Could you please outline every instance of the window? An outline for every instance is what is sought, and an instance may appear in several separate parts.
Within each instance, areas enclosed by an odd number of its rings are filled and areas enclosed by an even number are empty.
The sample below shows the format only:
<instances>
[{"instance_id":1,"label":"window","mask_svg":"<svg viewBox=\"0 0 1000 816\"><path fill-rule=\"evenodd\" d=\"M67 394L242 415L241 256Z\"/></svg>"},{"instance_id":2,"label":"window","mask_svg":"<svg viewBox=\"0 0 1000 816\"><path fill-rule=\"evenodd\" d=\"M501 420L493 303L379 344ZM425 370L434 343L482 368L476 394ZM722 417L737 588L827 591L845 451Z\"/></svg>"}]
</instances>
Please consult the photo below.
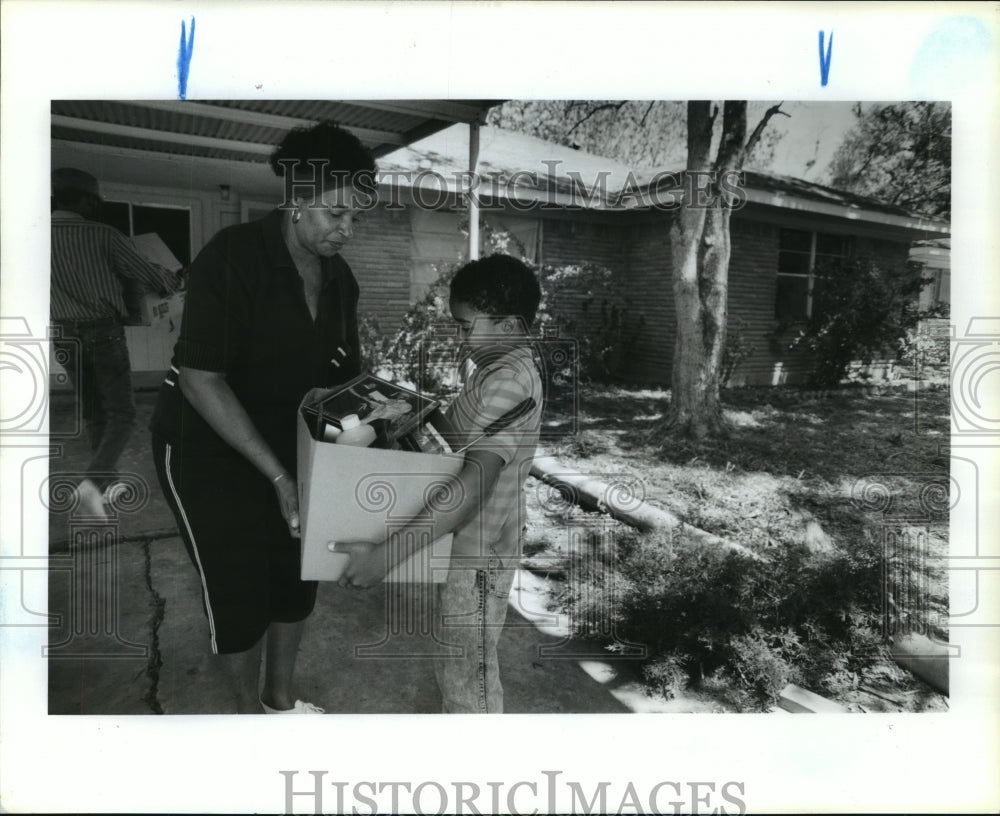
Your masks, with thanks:
<instances>
[{"instance_id":1,"label":"window","mask_svg":"<svg viewBox=\"0 0 1000 816\"><path fill-rule=\"evenodd\" d=\"M104 200L100 220L116 228L129 237L152 232L157 233L173 254L186 268L191 262L191 214L188 208L135 204L129 202Z\"/></svg>"},{"instance_id":2,"label":"window","mask_svg":"<svg viewBox=\"0 0 1000 816\"><path fill-rule=\"evenodd\" d=\"M829 283L849 255L849 238L845 236L831 235L799 230L783 229L780 231L775 308L775 317L780 321L788 322L803 321L813 316L814 304L823 287Z\"/></svg>"},{"instance_id":3,"label":"window","mask_svg":"<svg viewBox=\"0 0 1000 816\"><path fill-rule=\"evenodd\" d=\"M920 309L928 309L934 306L950 304L950 268L934 268L924 267L921 271L923 277L932 279L930 283L921 290L919 298Z\"/></svg>"}]
</instances>

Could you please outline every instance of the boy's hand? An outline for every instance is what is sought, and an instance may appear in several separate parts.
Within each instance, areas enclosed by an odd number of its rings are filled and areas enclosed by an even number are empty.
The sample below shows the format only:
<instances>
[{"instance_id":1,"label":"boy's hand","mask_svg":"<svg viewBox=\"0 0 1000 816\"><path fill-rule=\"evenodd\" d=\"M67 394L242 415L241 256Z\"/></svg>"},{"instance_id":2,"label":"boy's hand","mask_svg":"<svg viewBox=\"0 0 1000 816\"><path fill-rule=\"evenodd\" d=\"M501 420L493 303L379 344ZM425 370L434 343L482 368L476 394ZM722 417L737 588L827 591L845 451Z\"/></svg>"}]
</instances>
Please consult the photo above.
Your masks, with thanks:
<instances>
[{"instance_id":1,"label":"boy's hand","mask_svg":"<svg viewBox=\"0 0 1000 816\"><path fill-rule=\"evenodd\" d=\"M338 583L342 587L368 588L384 580L387 570L386 548L384 543L376 544L364 541L331 542L328 547L331 551L350 555L350 560Z\"/></svg>"}]
</instances>

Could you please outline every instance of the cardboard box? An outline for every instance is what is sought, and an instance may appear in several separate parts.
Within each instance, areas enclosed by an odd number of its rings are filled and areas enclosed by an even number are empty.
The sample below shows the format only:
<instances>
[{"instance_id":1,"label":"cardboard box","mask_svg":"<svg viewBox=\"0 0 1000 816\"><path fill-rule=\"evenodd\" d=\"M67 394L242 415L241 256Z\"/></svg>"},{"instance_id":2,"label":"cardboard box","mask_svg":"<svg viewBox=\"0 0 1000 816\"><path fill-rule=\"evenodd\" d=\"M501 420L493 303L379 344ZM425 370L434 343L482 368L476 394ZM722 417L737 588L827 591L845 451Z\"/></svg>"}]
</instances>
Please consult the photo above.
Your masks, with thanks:
<instances>
[{"instance_id":1,"label":"cardboard box","mask_svg":"<svg viewBox=\"0 0 1000 816\"><path fill-rule=\"evenodd\" d=\"M128 318L124 321L126 325L162 327L169 326L170 330L179 325L179 317L183 307L183 292L165 296L147 291L139 281L127 278L123 283L123 295L128 313ZM144 258L177 273L184 267L156 233L143 233L132 238L135 247Z\"/></svg>"},{"instance_id":2,"label":"cardboard box","mask_svg":"<svg viewBox=\"0 0 1000 816\"><path fill-rule=\"evenodd\" d=\"M449 455L349 446L313 439L313 431L306 419L310 409L330 391L313 391L304 398L298 413L298 479L303 579L335 581L342 575L350 556L329 551L328 544L333 541L363 540L376 542L384 540L391 526L410 519L423 508L426 496L461 469L464 459L463 455ZM433 542L389 573L386 581L440 582L445 579L451 552L451 534Z\"/></svg>"}]
</instances>

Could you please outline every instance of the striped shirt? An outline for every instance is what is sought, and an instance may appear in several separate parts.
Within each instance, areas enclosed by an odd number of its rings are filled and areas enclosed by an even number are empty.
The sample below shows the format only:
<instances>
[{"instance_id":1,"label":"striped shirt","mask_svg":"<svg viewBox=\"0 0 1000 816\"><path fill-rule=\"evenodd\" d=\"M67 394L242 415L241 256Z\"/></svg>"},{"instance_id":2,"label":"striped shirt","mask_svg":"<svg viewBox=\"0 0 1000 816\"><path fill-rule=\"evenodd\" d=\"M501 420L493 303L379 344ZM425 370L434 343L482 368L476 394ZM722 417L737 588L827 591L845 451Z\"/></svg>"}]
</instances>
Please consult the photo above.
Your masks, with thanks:
<instances>
[{"instance_id":1,"label":"striped shirt","mask_svg":"<svg viewBox=\"0 0 1000 816\"><path fill-rule=\"evenodd\" d=\"M530 346L487 349L485 355L473 354L474 361L479 357L481 361L466 377L464 387L448 410L447 417L457 433L459 445L472 444L470 449L488 450L500 456L503 464L493 489L483 500L477 513L455 533L452 558L456 566L486 567L491 554L498 557L503 567L516 566L521 534L526 520L523 488L533 461L540 432L543 397L541 378ZM484 428L530 397L534 402L534 408L505 430L476 441Z\"/></svg>"},{"instance_id":2,"label":"striped shirt","mask_svg":"<svg viewBox=\"0 0 1000 816\"><path fill-rule=\"evenodd\" d=\"M136 280L153 292L176 291L180 285L179 278L168 270L145 259L127 237L113 227L86 219L75 213L58 210L52 212L50 314L53 321L92 321L110 318L119 319L128 316L123 294L123 279Z\"/></svg>"}]
</instances>

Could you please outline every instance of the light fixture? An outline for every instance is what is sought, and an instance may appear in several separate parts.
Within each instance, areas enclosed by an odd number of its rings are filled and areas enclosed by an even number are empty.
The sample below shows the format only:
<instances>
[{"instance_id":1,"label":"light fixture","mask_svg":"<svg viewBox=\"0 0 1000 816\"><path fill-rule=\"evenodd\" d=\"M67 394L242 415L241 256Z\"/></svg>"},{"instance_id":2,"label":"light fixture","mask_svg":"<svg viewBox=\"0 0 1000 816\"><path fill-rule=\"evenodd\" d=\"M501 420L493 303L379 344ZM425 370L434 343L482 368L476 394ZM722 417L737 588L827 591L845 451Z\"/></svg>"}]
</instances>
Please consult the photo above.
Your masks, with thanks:
<instances>
[{"instance_id":1,"label":"light fixture","mask_svg":"<svg viewBox=\"0 0 1000 816\"><path fill-rule=\"evenodd\" d=\"M219 189L220 197L222 201L230 201L230 186L225 184L220 184Z\"/></svg>"}]
</instances>

